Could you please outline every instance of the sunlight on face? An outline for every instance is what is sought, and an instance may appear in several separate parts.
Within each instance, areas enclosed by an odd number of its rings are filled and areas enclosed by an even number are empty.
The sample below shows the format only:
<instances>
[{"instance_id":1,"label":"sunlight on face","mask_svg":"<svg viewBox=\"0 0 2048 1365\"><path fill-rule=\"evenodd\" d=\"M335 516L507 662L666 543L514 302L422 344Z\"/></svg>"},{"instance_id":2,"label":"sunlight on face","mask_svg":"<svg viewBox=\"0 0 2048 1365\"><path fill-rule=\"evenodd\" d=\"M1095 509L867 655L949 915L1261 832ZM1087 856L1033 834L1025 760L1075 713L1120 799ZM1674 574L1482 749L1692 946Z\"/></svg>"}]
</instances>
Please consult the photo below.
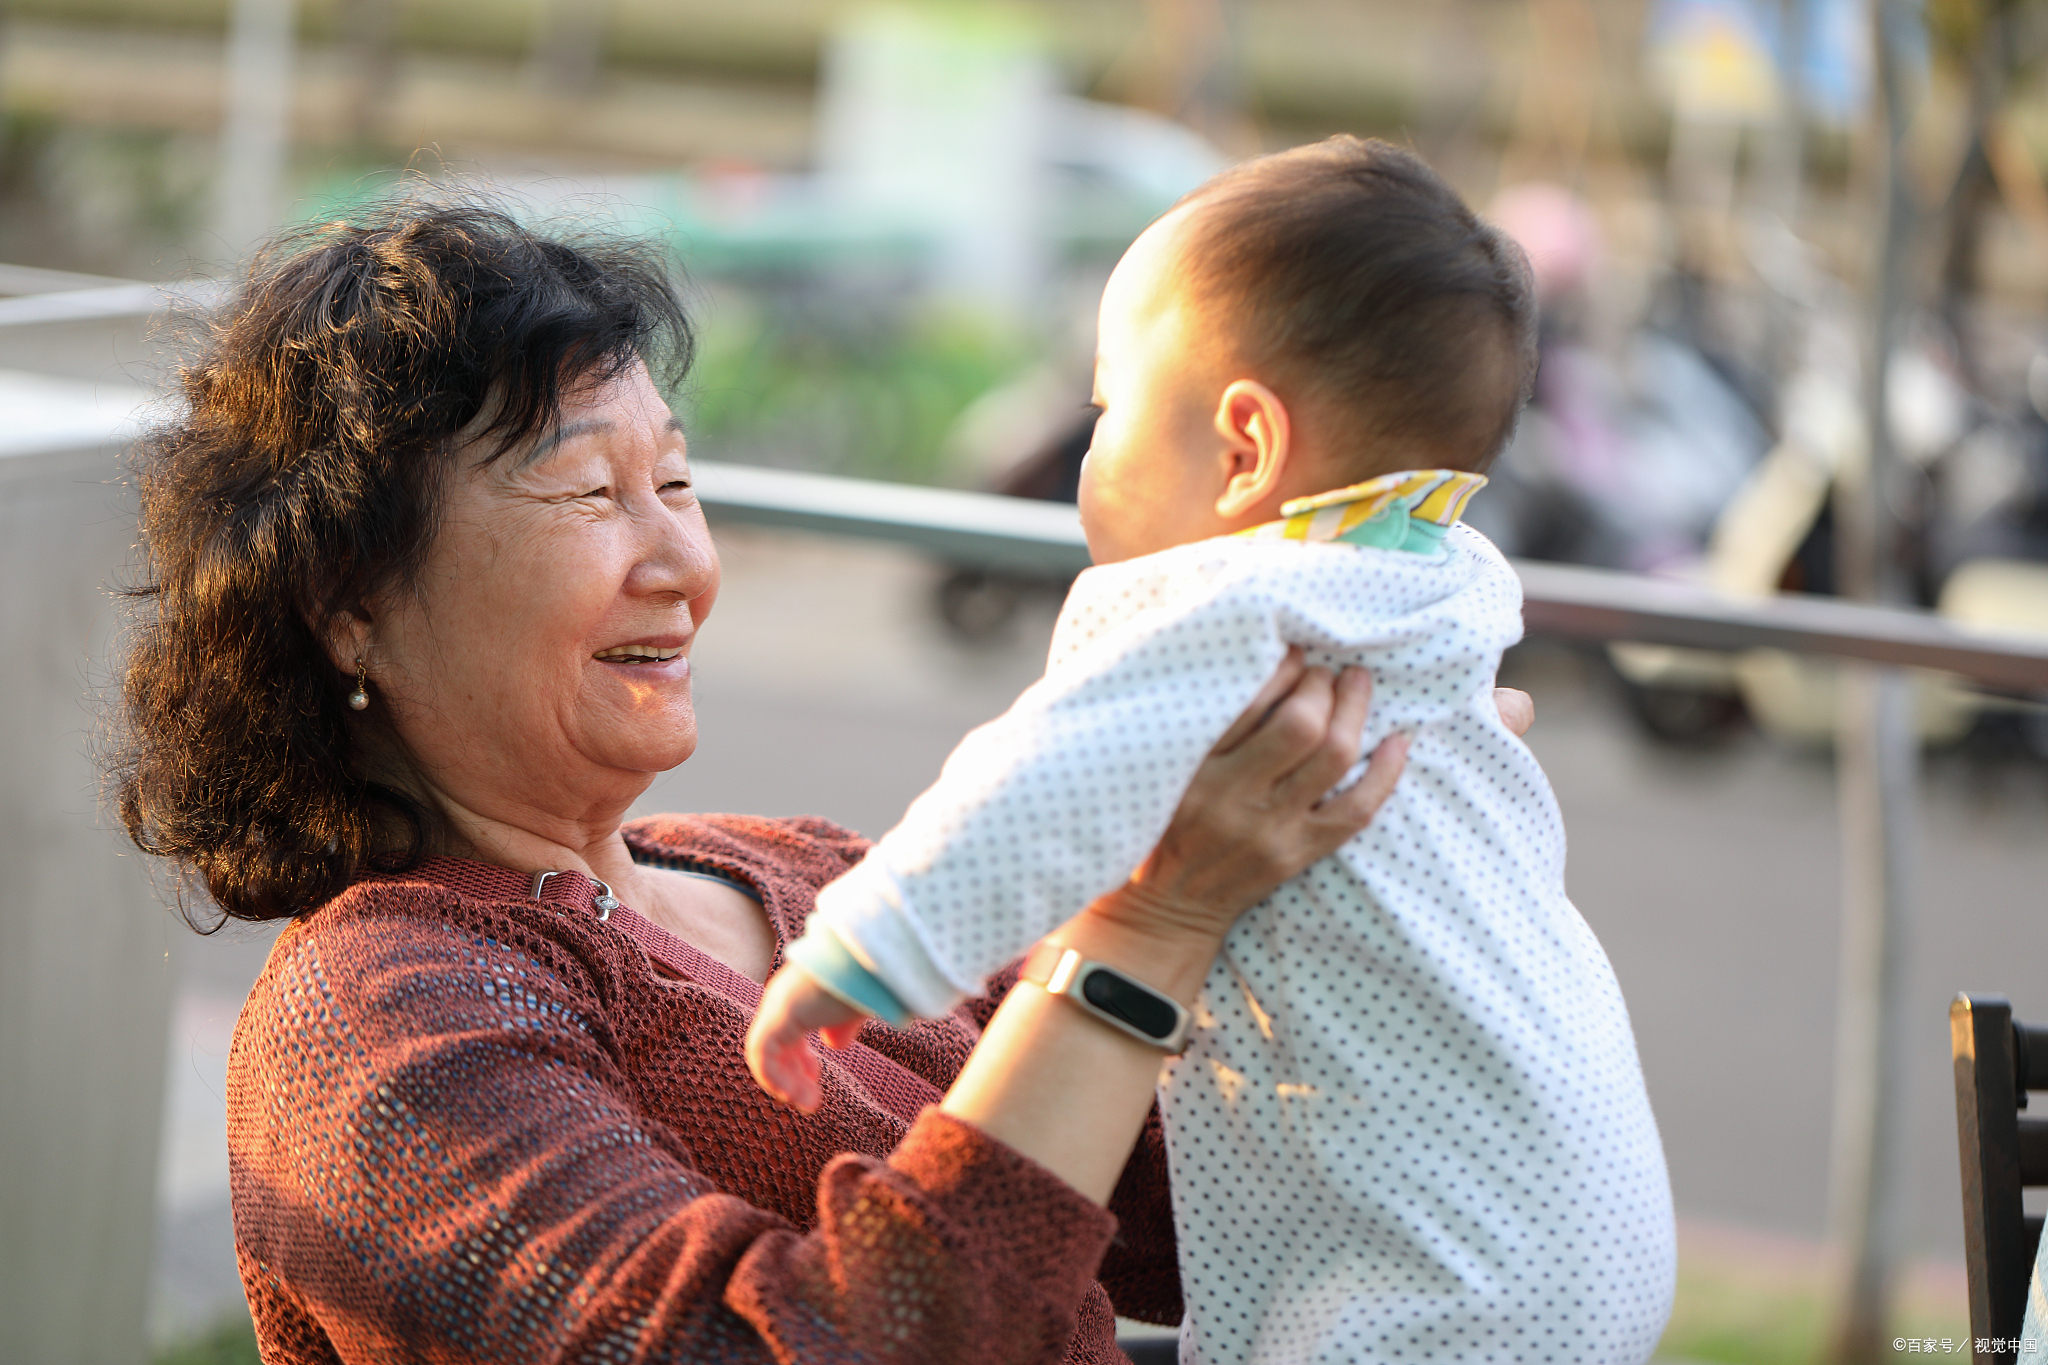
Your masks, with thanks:
<instances>
[{"instance_id":1,"label":"sunlight on face","mask_svg":"<svg viewBox=\"0 0 2048 1365\"><path fill-rule=\"evenodd\" d=\"M717 593L719 566L690 479L683 433L640 364L607 384L568 395L552 432L485 465L486 448L469 447L456 455L442 525L415 589L380 605L372 628L381 694L390 699L393 724L428 782L474 810L500 810L537 784L554 782L599 794L636 789L688 757L697 742L688 653Z\"/></svg>"},{"instance_id":2,"label":"sunlight on face","mask_svg":"<svg viewBox=\"0 0 2048 1365\"><path fill-rule=\"evenodd\" d=\"M1208 316L1192 306L1179 279L1189 211L1182 208L1157 221L1126 251L1105 287L1099 311L1094 403L1102 410L1082 472L1078 501L1091 554L1096 563L1114 562L1222 533L1227 527L1214 509L1224 481L1224 446L1215 424L1216 404L1225 384L1229 348L1218 338Z\"/></svg>"}]
</instances>

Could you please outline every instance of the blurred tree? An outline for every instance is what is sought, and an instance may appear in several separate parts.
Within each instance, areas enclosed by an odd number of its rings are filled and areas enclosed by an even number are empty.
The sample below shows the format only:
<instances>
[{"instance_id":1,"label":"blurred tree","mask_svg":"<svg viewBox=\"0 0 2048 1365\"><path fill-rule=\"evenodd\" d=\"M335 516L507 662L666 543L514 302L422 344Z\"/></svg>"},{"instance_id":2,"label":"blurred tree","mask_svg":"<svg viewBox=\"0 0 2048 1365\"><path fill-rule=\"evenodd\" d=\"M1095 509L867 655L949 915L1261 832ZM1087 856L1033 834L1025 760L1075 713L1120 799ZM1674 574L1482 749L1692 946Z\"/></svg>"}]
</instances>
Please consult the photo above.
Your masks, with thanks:
<instances>
[{"instance_id":1,"label":"blurred tree","mask_svg":"<svg viewBox=\"0 0 2048 1365\"><path fill-rule=\"evenodd\" d=\"M2040 0L1927 0L1927 28L1936 58L1963 74L1967 93L1964 154L1939 214L1942 249L1938 306L1955 342L1963 371L1975 387L1983 382L1966 312L1982 286L1983 244L1990 212L2002 196L2011 210L2048 232L2048 195L2043 194L2039 169L2008 120L2009 93L2039 66L2048 29Z\"/></svg>"},{"instance_id":2,"label":"blurred tree","mask_svg":"<svg viewBox=\"0 0 2048 1365\"><path fill-rule=\"evenodd\" d=\"M340 0L336 29L351 69L345 125L349 138L363 148L380 146L387 138L389 107L395 94L397 70L397 0Z\"/></svg>"},{"instance_id":3,"label":"blurred tree","mask_svg":"<svg viewBox=\"0 0 2048 1365\"><path fill-rule=\"evenodd\" d=\"M1414 134L1419 150L1453 183L1468 189L1483 176L1496 174L1483 123L1487 112L1487 97L1496 75L1490 56L1480 6L1473 0L1441 0L1430 6L1431 21L1421 60L1431 76L1418 92Z\"/></svg>"},{"instance_id":4,"label":"blurred tree","mask_svg":"<svg viewBox=\"0 0 2048 1365\"><path fill-rule=\"evenodd\" d=\"M1908 944L1917 869L1919 753L1908 677L1900 668L1844 667L1838 677L1836 762L1844 876L1831 1220L1846 1254L1825 1357L1830 1365L1876 1365L1891 1358L1889 1339L1904 1237L1906 1140L1904 1066L1911 1008ZM1905 525L1897 511L1905 467L1891 419L1891 366L1923 291L1911 263L1920 217L1908 180L1904 145L1918 102L1911 55L1920 19L1914 0L1876 0L1872 18L1879 164L1878 241L1866 290L1868 314L1863 361L1863 413L1868 449L1862 470L1845 469L1834 484L1832 504L1837 586L1845 597L1887 605L1910 601Z\"/></svg>"},{"instance_id":5,"label":"blurred tree","mask_svg":"<svg viewBox=\"0 0 2048 1365\"><path fill-rule=\"evenodd\" d=\"M1192 127L1217 145L1240 155L1259 151L1259 135L1249 105L1249 83L1245 66L1242 0L1145 0L1139 50L1129 57L1127 78L1107 83L1127 87L1120 92L1127 101Z\"/></svg>"},{"instance_id":6,"label":"blurred tree","mask_svg":"<svg viewBox=\"0 0 2048 1365\"><path fill-rule=\"evenodd\" d=\"M542 88L561 95L582 95L595 88L602 63L603 46L610 17L610 0L536 0L537 10L534 42L531 59L533 73Z\"/></svg>"},{"instance_id":7,"label":"blurred tree","mask_svg":"<svg viewBox=\"0 0 2048 1365\"><path fill-rule=\"evenodd\" d=\"M1582 188L1585 164L1596 115L1596 102L1602 85L1603 47L1598 16L1589 0L1527 0L1530 52L1527 60L1519 63L1521 84L1501 177L1504 184L1531 178L1551 179L1575 190Z\"/></svg>"},{"instance_id":8,"label":"blurred tree","mask_svg":"<svg viewBox=\"0 0 2048 1365\"><path fill-rule=\"evenodd\" d=\"M291 141L299 0L234 0L224 75L224 110L216 187L215 252L221 260L234 261L275 228L284 203L286 164Z\"/></svg>"}]
</instances>

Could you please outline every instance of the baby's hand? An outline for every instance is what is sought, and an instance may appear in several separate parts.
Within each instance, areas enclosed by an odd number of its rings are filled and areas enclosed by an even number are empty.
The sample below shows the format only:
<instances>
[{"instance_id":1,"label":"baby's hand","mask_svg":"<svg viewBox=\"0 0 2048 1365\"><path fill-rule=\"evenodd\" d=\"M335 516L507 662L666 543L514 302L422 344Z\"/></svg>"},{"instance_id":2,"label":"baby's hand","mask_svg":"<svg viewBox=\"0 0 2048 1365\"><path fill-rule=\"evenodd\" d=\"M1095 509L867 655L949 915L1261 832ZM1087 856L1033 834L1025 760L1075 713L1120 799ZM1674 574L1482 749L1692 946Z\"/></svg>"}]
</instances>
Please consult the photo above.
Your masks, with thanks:
<instances>
[{"instance_id":1,"label":"baby's hand","mask_svg":"<svg viewBox=\"0 0 2048 1365\"><path fill-rule=\"evenodd\" d=\"M852 1045L866 1015L826 991L809 973L794 964L785 966L769 980L745 1042L745 1056L753 1076L768 1094L804 1112L814 1112L822 1099L820 1062L806 1041L809 1031L820 1031L829 1047L842 1048Z\"/></svg>"}]
</instances>

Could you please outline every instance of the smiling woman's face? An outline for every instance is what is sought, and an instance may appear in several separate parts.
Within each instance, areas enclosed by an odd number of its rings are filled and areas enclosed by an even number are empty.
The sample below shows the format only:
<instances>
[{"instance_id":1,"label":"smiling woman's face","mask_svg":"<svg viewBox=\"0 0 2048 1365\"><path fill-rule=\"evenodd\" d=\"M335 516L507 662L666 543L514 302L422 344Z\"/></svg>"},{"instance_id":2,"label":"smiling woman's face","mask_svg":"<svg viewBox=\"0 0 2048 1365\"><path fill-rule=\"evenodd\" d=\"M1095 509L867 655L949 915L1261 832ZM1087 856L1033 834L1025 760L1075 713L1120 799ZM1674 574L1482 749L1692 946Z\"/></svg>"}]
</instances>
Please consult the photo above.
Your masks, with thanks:
<instances>
[{"instance_id":1,"label":"smiling woman's face","mask_svg":"<svg viewBox=\"0 0 2048 1365\"><path fill-rule=\"evenodd\" d=\"M542 807L558 818L599 818L598 807L628 804L653 777L690 757L696 741L688 654L716 595L720 569L691 481L682 431L639 363L609 383L567 394L554 431L487 464L481 447L458 452L449 476L442 524L416 585L372 605L367 663L374 697L437 798L490 818L519 820L523 809Z\"/></svg>"}]
</instances>

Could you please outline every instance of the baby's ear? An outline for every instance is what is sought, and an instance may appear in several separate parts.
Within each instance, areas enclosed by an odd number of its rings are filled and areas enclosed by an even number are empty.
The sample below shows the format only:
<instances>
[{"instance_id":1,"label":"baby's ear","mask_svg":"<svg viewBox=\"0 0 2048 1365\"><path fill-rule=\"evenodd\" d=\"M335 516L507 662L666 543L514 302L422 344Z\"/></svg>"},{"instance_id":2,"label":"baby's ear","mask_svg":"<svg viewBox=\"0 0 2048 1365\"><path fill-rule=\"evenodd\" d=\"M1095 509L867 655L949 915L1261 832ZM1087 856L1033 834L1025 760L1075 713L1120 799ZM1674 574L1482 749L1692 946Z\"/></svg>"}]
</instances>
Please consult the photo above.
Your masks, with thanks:
<instances>
[{"instance_id":1,"label":"baby's ear","mask_svg":"<svg viewBox=\"0 0 2048 1365\"><path fill-rule=\"evenodd\" d=\"M1255 512L1279 492L1287 476L1293 455L1292 424L1286 405L1274 391L1256 380L1240 379L1227 386L1219 400L1215 421L1218 434L1224 439L1225 486L1214 507L1219 517L1233 521Z\"/></svg>"}]
</instances>

